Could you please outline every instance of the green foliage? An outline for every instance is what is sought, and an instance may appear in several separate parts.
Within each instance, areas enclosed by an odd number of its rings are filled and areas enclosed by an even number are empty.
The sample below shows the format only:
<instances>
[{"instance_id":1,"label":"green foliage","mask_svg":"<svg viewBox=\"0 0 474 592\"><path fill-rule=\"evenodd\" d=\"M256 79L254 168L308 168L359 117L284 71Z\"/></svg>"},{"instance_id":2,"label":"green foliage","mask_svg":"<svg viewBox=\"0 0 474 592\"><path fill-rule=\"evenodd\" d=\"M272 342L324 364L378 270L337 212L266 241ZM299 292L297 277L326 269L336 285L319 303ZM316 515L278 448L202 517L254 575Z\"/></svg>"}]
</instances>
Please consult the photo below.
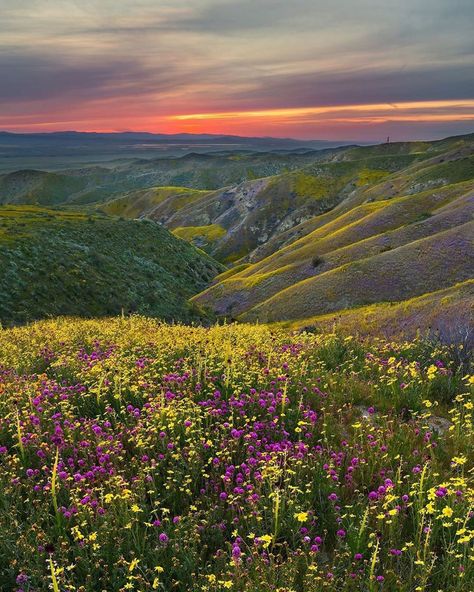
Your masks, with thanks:
<instances>
[{"instance_id":1,"label":"green foliage","mask_svg":"<svg viewBox=\"0 0 474 592\"><path fill-rule=\"evenodd\" d=\"M385 171L377 170L372 170L367 168L363 168L359 173L356 183L357 186L362 186L375 184L381 181L389 175L389 172Z\"/></svg>"},{"instance_id":2,"label":"green foliage","mask_svg":"<svg viewBox=\"0 0 474 592\"><path fill-rule=\"evenodd\" d=\"M173 236L159 225L149 221L128 221L66 210L49 210L32 207L0 207L0 321L5 324L23 322L57 314L96 316L133 312L139 312L168 319L190 319L196 317L196 311L186 303L188 298L205 287L223 267L200 251Z\"/></svg>"},{"instance_id":3,"label":"green foliage","mask_svg":"<svg viewBox=\"0 0 474 592\"><path fill-rule=\"evenodd\" d=\"M173 234L189 242L193 242L198 246L202 247L207 244L214 242L226 235L226 230L221 226L217 224L210 224L212 225L198 226L175 227L172 231Z\"/></svg>"},{"instance_id":4,"label":"green foliage","mask_svg":"<svg viewBox=\"0 0 474 592\"><path fill-rule=\"evenodd\" d=\"M100 205L99 210L111 215L119 215L128 218L136 218L151 215L155 208L165 202L169 202L169 212L174 213L203 196L208 195L207 191L196 190L184 187L158 187L132 192L122 197L117 198Z\"/></svg>"},{"instance_id":5,"label":"green foliage","mask_svg":"<svg viewBox=\"0 0 474 592\"><path fill-rule=\"evenodd\" d=\"M302 173L294 175L294 190L298 196L311 197L318 199L325 197L328 195L331 186L327 179Z\"/></svg>"}]
</instances>

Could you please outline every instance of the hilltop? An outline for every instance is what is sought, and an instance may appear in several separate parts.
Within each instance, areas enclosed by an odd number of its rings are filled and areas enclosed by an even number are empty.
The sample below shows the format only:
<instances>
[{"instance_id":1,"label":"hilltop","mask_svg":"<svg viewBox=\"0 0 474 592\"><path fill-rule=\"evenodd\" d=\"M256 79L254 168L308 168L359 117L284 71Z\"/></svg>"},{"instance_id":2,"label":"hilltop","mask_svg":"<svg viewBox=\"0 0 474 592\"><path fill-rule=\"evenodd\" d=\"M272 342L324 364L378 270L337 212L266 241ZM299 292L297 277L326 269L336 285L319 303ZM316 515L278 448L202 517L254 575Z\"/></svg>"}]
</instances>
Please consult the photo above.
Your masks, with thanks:
<instances>
[{"instance_id":1,"label":"hilltop","mask_svg":"<svg viewBox=\"0 0 474 592\"><path fill-rule=\"evenodd\" d=\"M133 312L152 315L171 320L191 320L200 318L197 310L188 304L189 297L203 289L223 267L206 254L174 236L161 226L149 221L127 221L89 213L24 206L5 206L0 208L0 320L6 324L23 322L54 315L100 316Z\"/></svg>"}]
</instances>

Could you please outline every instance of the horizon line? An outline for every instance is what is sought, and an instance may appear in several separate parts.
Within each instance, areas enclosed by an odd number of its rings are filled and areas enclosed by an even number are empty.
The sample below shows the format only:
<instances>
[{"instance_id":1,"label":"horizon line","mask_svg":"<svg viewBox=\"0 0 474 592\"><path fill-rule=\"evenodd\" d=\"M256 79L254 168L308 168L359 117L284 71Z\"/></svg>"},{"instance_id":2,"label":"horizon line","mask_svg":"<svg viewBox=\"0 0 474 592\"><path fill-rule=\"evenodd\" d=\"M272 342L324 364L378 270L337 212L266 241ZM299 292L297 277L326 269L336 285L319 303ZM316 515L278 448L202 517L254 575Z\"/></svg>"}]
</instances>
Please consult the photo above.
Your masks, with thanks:
<instances>
[{"instance_id":1,"label":"horizon line","mask_svg":"<svg viewBox=\"0 0 474 592\"><path fill-rule=\"evenodd\" d=\"M308 144L314 142L323 142L333 144L340 142L344 144L356 144L361 142L373 145L389 143L387 141L382 140L378 142L373 140L365 139L351 139L331 140L324 138L317 138L307 139L288 136L272 136L268 135L260 136L248 136L236 134L200 132L178 132L174 133L158 132L151 132L147 130L115 130L111 131L97 130L77 130L73 129L38 131L14 131L6 129L0 129L0 134L17 136L40 135L82 134L93 135L108 135L145 134L151 136L163 136L171 138L179 136L189 136L193 137L206 136L213 138L235 138L251 140L276 140L297 142ZM393 140L390 143L412 142L423 141L440 141L452 137L460 137L474 134L474 130L456 134L449 134L440 138L422 138L406 140L402 139ZM386 138L390 139L390 134L387 134Z\"/></svg>"}]
</instances>

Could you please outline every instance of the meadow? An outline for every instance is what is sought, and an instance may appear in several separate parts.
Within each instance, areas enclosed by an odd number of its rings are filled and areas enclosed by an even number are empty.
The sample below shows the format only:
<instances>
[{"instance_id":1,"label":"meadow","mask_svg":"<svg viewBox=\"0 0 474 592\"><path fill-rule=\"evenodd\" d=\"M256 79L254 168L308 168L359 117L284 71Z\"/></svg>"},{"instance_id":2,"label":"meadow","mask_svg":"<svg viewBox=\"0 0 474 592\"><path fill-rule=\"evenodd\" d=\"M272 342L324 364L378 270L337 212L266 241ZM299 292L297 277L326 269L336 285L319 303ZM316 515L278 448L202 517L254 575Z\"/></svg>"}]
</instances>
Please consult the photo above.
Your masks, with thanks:
<instances>
[{"instance_id":1,"label":"meadow","mask_svg":"<svg viewBox=\"0 0 474 592\"><path fill-rule=\"evenodd\" d=\"M60 318L0 331L0 589L19 592L176 590L253 592L350 591L467 591L473 588L473 382L466 353L420 336L411 341L388 342L382 339L288 331L263 325L222 325L208 328L166 324L143 317L90 320Z\"/></svg>"}]
</instances>

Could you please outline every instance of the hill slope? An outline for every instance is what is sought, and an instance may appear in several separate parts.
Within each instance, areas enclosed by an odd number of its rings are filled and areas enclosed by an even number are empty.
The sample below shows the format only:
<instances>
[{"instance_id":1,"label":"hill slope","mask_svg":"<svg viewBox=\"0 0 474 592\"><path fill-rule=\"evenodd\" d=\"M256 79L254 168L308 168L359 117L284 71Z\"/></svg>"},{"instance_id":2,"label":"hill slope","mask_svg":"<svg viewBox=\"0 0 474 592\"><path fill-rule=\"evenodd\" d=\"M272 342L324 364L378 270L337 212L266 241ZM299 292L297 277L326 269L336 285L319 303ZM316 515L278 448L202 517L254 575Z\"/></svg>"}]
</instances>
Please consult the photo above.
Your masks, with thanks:
<instances>
[{"instance_id":1,"label":"hill slope","mask_svg":"<svg viewBox=\"0 0 474 592\"><path fill-rule=\"evenodd\" d=\"M470 278L474 267L474 223L470 222L456 228L408 244L393 250L343 265L335 269L297 283L271 297L244 314L244 319L257 318L263 321L304 318L314 315L355 306L383 301L399 301L433 291L436 287L445 288Z\"/></svg>"},{"instance_id":2,"label":"hill slope","mask_svg":"<svg viewBox=\"0 0 474 592\"><path fill-rule=\"evenodd\" d=\"M236 149L206 154L195 153L158 159L138 159L111 167L98 166L64 170L60 173L29 170L0 175L0 203L59 205L96 205L105 212L130 218L149 217L160 222L222 261L233 262L243 258L252 262L263 258L311 231L315 219L345 203L354 193L364 202L364 190L377 186L386 197L446 184L472 178L472 162L469 158L469 151L472 147L472 136L466 136L435 142L399 143L365 147L341 147L336 149L254 152ZM403 182L393 174L406 171L411 166L411 174L403 176Z\"/></svg>"},{"instance_id":3,"label":"hill slope","mask_svg":"<svg viewBox=\"0 0 474 592\"><path fill-rule=\"evenodd\" d=\"M274 236L263 246L254 250L250 257L253 262L218 277L215 284L194 298L195 302L210 308L218 314L246 320L259 320L263 322L291 321L304 324L306 319L350 308L383 302L408 300L474 278L473 236L474 194L474 163L472 142L467 138L456 143L445 141L440 144L447 152L425 150L421 159L392 174L369 173L367 167L359 168L358 174L365 180L346 194L334 208ZM340 165L353 167L354 161L344 162L350 156L398 149L390 146L351 149L338 155L335 163L318 164L318 170Z\"/></svg>"},{"instance_id":4,"label":"hill slope","mask_svg":"<svg viewBox=\"0 0 474 592\"><path fill-rule=\"evenodd\" d=\"M305 329L316 328L320 331L337 331L338 333L380 336L392 339L404 339L416 337L419 332L423 335L430 331L433 335L437 334L444 343L463 343L469 347L474 347L474 336L471 329L474 324L474 280L468 280L445 289L427 293L415 298L399 302L381 303L344 310L299 321L287 321L278 324L286 328Z\"/></svg>"},{"instance_id":5,"label":"hill slope","mask_svg":"<svg viewBox=\"0 0 474 592\"><path fill-rule=\"evenodd\" d=\"M340 265L395 248L410 242L456 226L472 219L474 208L474 192L472 180L395 198L362 201L365 193L353 195L330 212L311 220L313 231L283 248L227 278L219 285L209 290L206 297L219 299L239 290L251 289L250 301L245 293L238 293L240 303L232 313L236 314L296 282L321 274Z\"/></svg>"},{"instance_id":6,"label":"hill slope","mask_svg":"<svg viewBox=\"0 0 474 592\"><path fill-rule=\"evenodd\" d=\"M76 212L46 209L30 206L0 207L0 321L5 324L28 321L52 315L100 316L120 313L122 309L170 319L190 320L198 314L186 303L189 297L205 287L222 268L219 264L187 243L176 238L165 229L150 221L128 221L96 215L90 216Z\"/></svg>"},{"instance_id":7,"label":"hill slope","mask_svg":"<svg viewBox=\"0 0 474 592\"><path fill-rule=\"evenodd\" d=\"M160 222L222 261L231 262L241 258L255 259L258 251L273 240L277 246L279 236L316 216L331 210L358 188L385 178L414 160L412 156L396 156L382 158L372 157L346 161L312 163L298 170L253 180L249 180L214 191L199 192L181 187L161 187L130 193L100 206L101 211L133 217L148 217Z\"/></svg>"}]
</instances>

